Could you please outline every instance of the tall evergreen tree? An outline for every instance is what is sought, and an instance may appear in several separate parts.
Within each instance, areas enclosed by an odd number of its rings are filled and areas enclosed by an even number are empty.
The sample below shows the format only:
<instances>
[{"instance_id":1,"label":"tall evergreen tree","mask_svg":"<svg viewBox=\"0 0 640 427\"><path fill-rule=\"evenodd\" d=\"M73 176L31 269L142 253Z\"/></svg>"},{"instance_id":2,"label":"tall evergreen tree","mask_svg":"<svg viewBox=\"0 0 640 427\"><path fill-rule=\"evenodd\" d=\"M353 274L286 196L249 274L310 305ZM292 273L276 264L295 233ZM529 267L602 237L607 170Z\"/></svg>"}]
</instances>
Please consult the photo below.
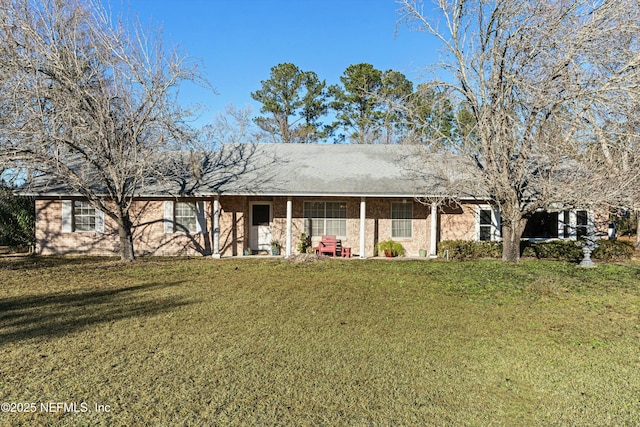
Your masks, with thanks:
<instances>
[{"instance_id":1,"label":"tall evergreen tree","mask_svg":"<svg viewBox=\"0 0 640 427\"><path fill-rule=\"evenodd\" d=\"M321 117L327 114L328 108L327 100L328 96L326 84L324 80L320 80L315 72L309 71L304 73L305 77L304 81L305 91L303 98L303 105L301 115L304 119L304 123L301 127L300 137L302 142L308 143L317 141L319 138L323 137L327 134L322 128Z\"/></svg>"},{"instance_id":2,"label":"tall evergreen tree","mask_svg":"<svg viewBox=\"0 0 640 427\"><path fill-rule=\"evenodd\" d=\"M379 102L378 93L382 85L382 72L366 62L349 66L340 78L342 86L334 85L329 88L329 92L334 99L330 106L336 111L336 120L333 125L334 128L341 128L350 133L349 138L361 144L375 141L379 135L381 122L383 117L379 109Z\"/></svg>"},{"instance_id":3,"label":"tall evergreen tree","mask_svg":"<svg viewBox=\"0 0 640 427\"><path fill-rule=\"evenodd\" d=\"M439 86L433 84L425 83L419 85L414 93L410 96L406 105L410 118L408 126L413 142L429 145L437 150L446 145L444 141L451 141L464 132L469 132L471 119L468 111L462 108L456 113L453 103L450 98L449 94L445 93Z\"/></svg>"},{"instance_id":4,"label":"tall evergreen tree","mask_svg":"<svg viewBox=\"0 0 640 427\"><path fill-rule=\"evenodd\" d=\"M383 124L386 131L385 140L387 144L394 142L394 135L396 135L396 140L400 139L403 132L406 128L406 116L402 109L396 108L397 105L405 104L407 100L413 91L413 83L407 79L403 73L393 70L388 70L383 73L382 78L381 87L379 91L381 105L383 109Z\"/></svg>"},{"instance_id":5,"label":"tall evergreen tree","mask_svg":"<svg viewBox=\"0 0 640 427\"><path fill-rule=\"evenodd\" d=\"M270 133L275 139L285 143L301 141L310 142L317 138L319 126L318 120L326 111L326 83L319 80L315 73L302 71L292 63L284 63L271 67L270 79L261 81L261 89L251 93L251 97L262 104L260 112L268 115L255 118L256 123L264 130Z\"/></svg>"}]
</instances>

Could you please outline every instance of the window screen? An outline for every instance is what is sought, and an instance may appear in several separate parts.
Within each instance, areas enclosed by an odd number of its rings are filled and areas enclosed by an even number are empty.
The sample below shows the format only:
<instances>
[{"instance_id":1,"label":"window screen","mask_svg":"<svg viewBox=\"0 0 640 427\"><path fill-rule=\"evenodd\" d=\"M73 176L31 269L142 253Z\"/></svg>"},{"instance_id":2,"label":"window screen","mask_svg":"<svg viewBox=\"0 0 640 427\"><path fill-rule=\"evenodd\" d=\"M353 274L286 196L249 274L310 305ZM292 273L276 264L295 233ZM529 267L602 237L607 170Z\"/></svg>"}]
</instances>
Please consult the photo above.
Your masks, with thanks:
<instances>
[{"instance_id":1,"label":"window screen","mask_svg":"<svg viewBox=\"0 0 640 427\"><path fill-rule=\"evenodd\" d=\"M413 205L410 203L392 203L391 208L391 216L392 238L408 238L412 237L412 231Z\"/></svg>"},{"instance_id":2,"label":"window screen","mask_svg":"<svg viewBox=\"0 0 640 427\"><path fill-rule=\"evenodd\" d=\"M481 209L479 213L479 220L480 224L479 229L479 240L484 241L490 241L492 233L492 211L489 209Z\"/></svg>"},{"instance_id":3,"label":"window screen","mask_svg":"<svg viewBox=\"0 0 640 427\"><path fill-rule=\"evenodd\" d=\"M307 232L312 236L317 237L324 235L346 236L347 212L347 207L345 202L304 202L304 215Z\"/></svg>"},{"instance_id":4,"label":"window screen","mask_svg":"<svg viewBox=\"0 0 640 427\"><path fill-rule=\"evenodd\" d=\"M270 222L270 205L253 205L252 216L252 226L268 226Z\"/></svg>"},{"instance_id":5,"label":"window screen","mask_svg":"<svg viewBox=\"0 0 640 427\"><path fill-rule=\"evenodd\" d=\"M175 231L180 232L197 233L197 221L196 206L195 202L175 202Z\"/></svg>"},{"instance_id":6,"label":"window screen","mask_svg":"<svg viewBox=\"0 0 640 427\"><path fill-rule=\"evenodd\" d=\"M74 229L77 231L95 231L96 227L96 221L95 208L92 207L88 201L74 201L73 207L74 219Z\"/></svg>"}]
</instances>

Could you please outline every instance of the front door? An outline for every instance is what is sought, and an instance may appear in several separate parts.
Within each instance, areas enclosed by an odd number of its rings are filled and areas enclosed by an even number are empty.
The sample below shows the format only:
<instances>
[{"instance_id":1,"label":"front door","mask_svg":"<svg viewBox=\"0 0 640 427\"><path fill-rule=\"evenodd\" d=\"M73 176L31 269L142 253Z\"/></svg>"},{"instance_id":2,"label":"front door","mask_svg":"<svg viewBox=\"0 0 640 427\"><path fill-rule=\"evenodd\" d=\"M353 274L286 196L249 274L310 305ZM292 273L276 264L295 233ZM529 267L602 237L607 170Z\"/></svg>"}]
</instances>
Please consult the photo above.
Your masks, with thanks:
<instances>
[{"instance_id":1,"label":"front door","mask_svg":"<svg viewBox=\"0 0 640 427\"><path fill-rule=\"evenodd\" d=\"M272 235L271 231L272 223L271 204L267 203L253 203L251 206L250 249L254 252L263 252L270 253L271 247Z\"/></svg>"}]
</instances>

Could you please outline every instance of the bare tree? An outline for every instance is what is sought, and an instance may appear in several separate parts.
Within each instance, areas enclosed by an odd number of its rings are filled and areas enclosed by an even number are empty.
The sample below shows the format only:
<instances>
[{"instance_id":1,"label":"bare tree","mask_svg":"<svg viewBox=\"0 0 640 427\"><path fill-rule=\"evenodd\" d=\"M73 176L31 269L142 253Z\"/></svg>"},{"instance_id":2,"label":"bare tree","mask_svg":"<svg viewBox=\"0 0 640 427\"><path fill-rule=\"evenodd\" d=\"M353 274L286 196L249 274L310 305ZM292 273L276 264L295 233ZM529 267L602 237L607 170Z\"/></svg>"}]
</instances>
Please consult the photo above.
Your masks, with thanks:
<instances>
[{"instance_id":1,"label":"bare tree","mask_svg":"<svg viewBox=\"0 0 640 427\"><path fill-rule=\"evenodd\" d=\"M602 11L598 10L589 15L589 19L602 27L612 35L608 38L594 36L588 40L592 49L580 57L583 72L581 76L587 87L583 97L574 102L574 107L570 111L579 121L567 155L579 166L570 173L575 184L562 187L560 199L566 204L583 207L624 208L637 211L640 207L640 189L637 184L640 174L640 122L636 116L640 105L640 83L638 72L640 60L640 5L636 2L620 2L620 4L601 4ZM608 222L608 217L600 220Z\"/></svg>"},{"instance_id":2,"label":"bare tree","mask_svg":"<svg viewBox=\"0 0 640 427\"><path fill-rule=\"evenodd\" d=\"M598 183L592 185L591 191L595 190L604 199L602 204L607 204L616 209L620 208L637 212L640 211L640 189L637 184L640 177L640 122L637 117L639 95L638 88L630 87L623 96L616 100L613 107L604 112L594 109L589 112L586 119L594 124L594 132L585 148L581 151L590 177L597 177ZM585 195L581 193L589 190L583 188L583 192L575 192L583 197L594 197L594 194ZM640 246L640 233L636 233L636 246ZM637 221L640 226L640 216Z\"/></svg>"},{"instance_id":3,"label":"bare tree","mask_svg":"<svg viewBox=\"0 0 640 427\"><path fill-rule=\"evenodd\" d=\"M204 127L202 134L203 140L200 145L201 151L216 151L224 144L251 143L260 143L268 140L270 136L256 125L252 119L252 110L250 106L242 108L237 108L232 103L225 107L224 113L219 113L214 116L211 122Z\"/></svg>"},{"instance_id":4,"label":"bare tree","mask_svg":"<svg viewBox=\"0 0 640 427\"><path fill-rule=\"evenodd\" d=\"M423 4L416 0L398 0L402 22L437 38L444 48L440 67L451 74L451 80L439 82L437 86L453 93L471 114L472 129L447 140L450 150L470 160L476 177L500 209L503 241L503 261L519 261L519 243L528 218L538 209L562 202L569 189L589 186L590 182L579 182L569 172L573 165L587 165L585 155L590 152L599 120L588 120L594 110L604 115L637 81L638 55L626 55L624 61L612 62L610 55L602 53L610 46L615 45L622 35L638 31L638 4L634 1L617 2L582 0L559 1L481 0L439 0L436 5L437 13L425 12ZM602 179L601 174L590 175L590 179Z\"/></svg>"},{"instance_id":5,"label":"bare tree","mask_svg":"<svg viewBox=\"0 0 640 427\"><path fill-rule=\"evenodd\" d=\"M1 137L8 146L3 148L10 158L66 184L117 224L120 244L120 255L123 260L134 260L131 209L134 197L144 190L145 178L152 173L158 152L184 142L191 136L184 119L190 114L176 103L176 89L181 82L190 81L206 85L201 78L196 64L186 56L163 48L160 35L143 30L140 25L120 20L114 23L99 1L61 0L0 0L0 82L3 92Z\"/></svg>"}]
</instances>

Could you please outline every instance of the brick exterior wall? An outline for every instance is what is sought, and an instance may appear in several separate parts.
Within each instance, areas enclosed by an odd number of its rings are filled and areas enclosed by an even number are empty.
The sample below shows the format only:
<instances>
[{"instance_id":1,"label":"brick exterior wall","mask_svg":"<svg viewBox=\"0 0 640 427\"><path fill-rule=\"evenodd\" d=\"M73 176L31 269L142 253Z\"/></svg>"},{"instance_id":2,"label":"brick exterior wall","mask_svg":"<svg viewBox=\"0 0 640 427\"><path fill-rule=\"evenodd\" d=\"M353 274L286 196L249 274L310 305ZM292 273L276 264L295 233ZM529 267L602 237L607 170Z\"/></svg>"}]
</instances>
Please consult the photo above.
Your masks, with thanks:
<instances>
[{"instance_id":1,"label":"brick exterior wall","mask_svg":"<svg viewBox=\"0 0 640 427\"><path fill-rule=\"evenodd\" d=\"M440 241L449 240L476 240L476 214L477 204L465 203L458 206L445 206L441 208L441 212L439 220L440 224Z\"/></svg>"},{"instance_id":2,"label":"brick exterior wall","mask_svg":"<svg viewBox=\"0 0 640 427\"><path fill-rule=\"evenodd\" d=\"M107 255L117 255L118 237L117 232L113 227L113 223L105 216L105 233L86 232L62 233L62 200L36 200L35 204L36 222L35 236L37 253L45 255L54 254L84 254Z\"/></svg>"},{"instance_id":3,"label":"brick exterior wall","mask_svg":"<svg viewBox=\"0 0 640 427\"><path fill-rule=\"evenodd\" d=\"M251 203L268 203L272 205L273 224L272 231L272 238L282 243L284 253L286 240L286 197L240 197L224 196L220 198L221 215L220 220L221 238L220 248L222 256L233 256L242 255L244 251L249 248L250 210ZM412 238L393 238L402 244L407 256L418 256L420 249L430 250L430 237L431 207L411 199L385 198L366 198L365 245L365 256L373 256L377 242L392 238L391 226L391 203L412 203ZM345 202L347 206L347 236L340 236L343 247L351 247L352 256L359 255L360 245L360 197L293 197L292 202L292 253L296 254L300 235L304 230L304 203L316 201L327 202ZM438 222L439 233L438 240L476 240L476 204L464 203L457 207L441 207ZM320 237L314 237L312 241L313 247L318 244Z\"/></svg>"},{"instance_id":4,"label":"brick exterior wall","mask_svg":"<svg viewBox=\"0 0 640 427\"><path fill-rule=\"evenodd\" d=\"M178 255L199 256L210 255L213 251L213 199L207 199L205 203L206 217L206 232L191 235L183 232L175 233L164 233L164 200L135 201L132 210L132 219L134 223L134 247L137 255ZM114 222L105 215L105 233L85 232L62 233L62 200L36 200L36 231L37 251L42 254L75 254L118 255L119 238ZM286 241L286 197L274 197L220 196L220 252L222 256L240 256L249 249L251 208L252 203L271 203L273 217L272 238L282 243L284 254ZM411 238L393 238L404 246L406 256L418 256L420 249L430 250L430 207L411 199L381 198L366 198L365 241L365 257L373 256L378 242L391 238L391 203L411 203L413 212ZM304 202L319 201L345 202L347 206L346 236L340 236L343 247L351 247L352 256L360 254L360 197L294 197L292 201L293 214L292 227L292 253L296 254L300 235L304 231ZM456 239L475 240L475 204L464 204L459 207L443 207L440 212L438 225L439 231L438 241ZM320 237L314 237L313 246L317 245Z\"/></svg>"},{"instance_id":5,"label":"brick exterior wall","mask_svg":"<svg viewBox=\"0 0 640 427\"><path fill-rule=\"evenodd\" d=\"M134 247L137 255L152 255L161 256L182 255L191 256L210 255L212 251L210 235L211 226L209 213L205 216L207 223L204 232L191 234L181 231L170 233L165 233L164 224L164 201L135 202L132 218L135 225L134 234ZM207 214L212 208L212 202L206 201L204 207ZM186 199L182 201L196 201Z\"/></svg>"},{"instance_id":6,"label":"brick exterior wall","mask_svg":"<svg viewBox=\"0 0 640 427\"><path fill-rule=\"evenodd\" d=\"M55 254L81 254L118 256L119 238L116 224L112 219L105 215L104 222L104 233L90 232L62 232L62 200L37 200L35 205L36 211L36 252L44 255ZM194 256L211 254L211 249L209 233L191 235L184 233L164 233L164 201L136 201L131 209L134 225L134 247L137 255L187 255ZM210 209L210 203L206 203L206 209ZM208 224L207 230L211 229Z\"/></svg>"},{"instance_id":7,"label":"brick exterior wall","mask_svg":"<svg viewBox=\"0 0 640 427\"><path fill-rule=\"evenodd\" d=\"M236 256L243 255L244 251L248 248L248 223L249 211L248 198L244 196L222 196L220 200L220 253L224 256ZM213 215L213 210L211 209L208 222L210 222Z\"/></svg>"}]
</instances>

